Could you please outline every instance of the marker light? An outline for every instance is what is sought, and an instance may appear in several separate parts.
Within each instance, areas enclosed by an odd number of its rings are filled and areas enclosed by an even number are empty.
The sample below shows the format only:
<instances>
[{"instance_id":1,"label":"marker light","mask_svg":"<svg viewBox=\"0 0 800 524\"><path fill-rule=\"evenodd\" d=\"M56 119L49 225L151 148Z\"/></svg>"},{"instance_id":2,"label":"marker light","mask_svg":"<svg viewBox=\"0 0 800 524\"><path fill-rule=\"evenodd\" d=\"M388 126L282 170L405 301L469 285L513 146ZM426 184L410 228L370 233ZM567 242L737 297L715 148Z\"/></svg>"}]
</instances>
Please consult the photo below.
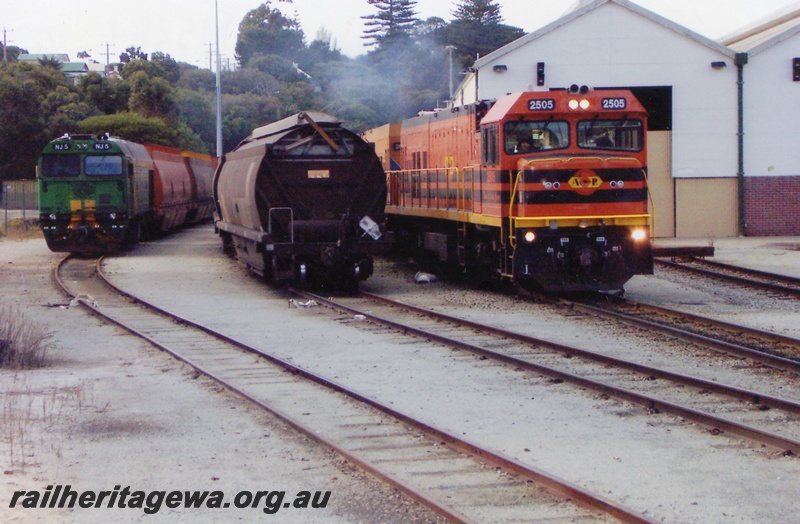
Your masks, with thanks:
<instances>
[{"instance_id":1,"label":"marker light","mask_svg":"<svg viewBox=\"0 0 800 524\"><path fill-rule=\"evenodd\" d=\"M531 241L532 243L535 239L535 233L532 231L527 231L524 236L525 240L530 243Z\"/></svg>"},{"instance_id":2,"label":"marker light","mask_svg":"<svg viewBox=\"0 0 800 524\"><path fill-rule=\"evenodd\" d=\"M642 229L634 229L631 234L631 238L635 241L641 241L646 239L647 238L647 234L646 230Z\"/></svg>"}]
</instances>

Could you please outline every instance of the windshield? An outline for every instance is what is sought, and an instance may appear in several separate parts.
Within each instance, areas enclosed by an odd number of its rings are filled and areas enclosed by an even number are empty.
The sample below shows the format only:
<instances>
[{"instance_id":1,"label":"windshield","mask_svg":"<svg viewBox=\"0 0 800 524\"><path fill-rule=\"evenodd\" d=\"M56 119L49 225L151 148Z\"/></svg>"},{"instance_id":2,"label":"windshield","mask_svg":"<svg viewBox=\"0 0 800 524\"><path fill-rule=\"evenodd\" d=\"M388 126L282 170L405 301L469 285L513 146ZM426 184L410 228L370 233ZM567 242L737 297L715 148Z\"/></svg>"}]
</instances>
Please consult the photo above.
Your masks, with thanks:
<instances>
[{"instance_id":1,"label":"windshield","mask_svg":"<svg viewBox=\"0 0 800 524\"><path fill-rule=\"evenodd\" d=\"M85 157L84 164L84 171L87 176L120 175L123 173L123 166L122 157L117 155L91 155Z\"/></svg>"},{"instance_id":2,"label":"windshield","mask_svg":"<svg viewBox=\"0 0 800 524\"><path fill-rule=\"evenodd\" d=\"M569 144L569 126L567 122L561 121L520 121L516 122L507 122L504 126L504 148L506 154L521 154L531 152L566 148Z\"/></svg>"},{"instance_id":3,"label":"windshield","mask_svg":"<svg viewBox=\"0 0 800 524\"><path fill-rule=\"evenodd\" d=\"M578 146L582 148L637 152L642 150L644 139L644 129L642 120L592 120L578 122L577 135Z\"/></svg>"},{"instance_id":4,"label":"windshield","mask_svg":"<svg viewBox=\"0 0 800 524\"><path fill-rule=\"evenodd\" d=\"M80 175L80 157L76 155L46 155L42 157L42 171L41 175L44 177L76 177Z\"/></svg>"}]
</instances>

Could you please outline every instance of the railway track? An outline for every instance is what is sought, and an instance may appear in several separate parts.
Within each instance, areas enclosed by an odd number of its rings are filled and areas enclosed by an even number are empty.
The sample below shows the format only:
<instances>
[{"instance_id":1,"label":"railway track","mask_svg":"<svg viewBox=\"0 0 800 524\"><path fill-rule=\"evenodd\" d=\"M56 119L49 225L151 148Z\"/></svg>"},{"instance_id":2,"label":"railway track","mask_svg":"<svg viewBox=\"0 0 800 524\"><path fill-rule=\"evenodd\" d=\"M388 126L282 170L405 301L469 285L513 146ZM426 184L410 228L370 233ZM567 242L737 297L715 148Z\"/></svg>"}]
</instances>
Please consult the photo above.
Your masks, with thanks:
<instances>
[{"instance_id":1,"label":"railway track","mask_svg":"<svg viewBox=\"0 0 800 524\"><path fill-rule=\"evenodd\" d=\"M373 294L363 293L359 298L339 298L335 300L309 294L304 295L352 314L359 314L386 326L456 348L473 352L480 357L503 362L527 371L594 390L603 395L611 396L639 404L650 414L664 412L701 424L714 434L725 433L738 436L789 454L800 454L800 403L755 391L751 391L610 357L603 354L551 342L402 303Z\"/></svg>"},{"instance_id":2,"label":"railway track","mask_svg":"<svg viewBox=\"0 0 800 524\"><path fill-rule=\"evenodd\" d=\"M283 420L288 424L397 488L453 522L539 521L604 521L615 519L627 522L657 522L646 516L545 472L416 420L323 377L210 329L162 310L116 288L102 274L99 261L66 257L56 269L54 277L63 290L90 310L169 353Z\"/></svg>"},{"instance_id":3,"label":"railway track","mask_svg":"<svg viewBox=\"0 0 800 524\"><path fill-rule=\"evenodd\" d=\"M656 259L656 264L664 267L692 273L767 291L775 292L795 297L800 297L800 279L788 276L771 273L698 258L691 257L677 260Z\"/></svg>"},{"instance_id":4,"label":"railway track","mask_svg":"<svg viewBox=\"0 0 800 524\"><path fill-rule=\"evenodd\" d=\"M557 301L566 307L653 331L660 332L675 338L714 349L718 351L787 371L800 374L800 339L786 336L776 333L726 322L708 317L617 297L603 295L600 299L594 300L572 301L563 300Z\"/></svg>"}]
</instances>

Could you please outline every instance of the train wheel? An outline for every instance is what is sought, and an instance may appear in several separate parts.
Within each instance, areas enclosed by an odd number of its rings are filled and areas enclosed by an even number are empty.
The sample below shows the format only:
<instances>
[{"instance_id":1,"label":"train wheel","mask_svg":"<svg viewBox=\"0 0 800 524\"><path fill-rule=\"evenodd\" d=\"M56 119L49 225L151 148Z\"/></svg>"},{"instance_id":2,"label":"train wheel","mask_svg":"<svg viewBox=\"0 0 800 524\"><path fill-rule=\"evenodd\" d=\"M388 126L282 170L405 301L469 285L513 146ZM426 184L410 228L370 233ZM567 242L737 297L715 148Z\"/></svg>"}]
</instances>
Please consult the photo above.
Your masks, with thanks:
<instances>
[{"instance_id":1,"label":"train wheel","mask_svg":"<svg viewBox=\"0 0 800 524\"><path fill-rule=\"evenodd\" d=\"M221 234L222 243L222 247L223 253L230 256L235 258L236 252L232 235L225 233ZM269 264L266 265L269 267Z\"/></svg>"},{"instance_id":2,"label":"train wheel","mask_svg":"<svg viewBox=\"0 0 800 524\"><path fill-rule=\"evenodd\" d=\"M125 236L124 243L126 247L129 247L139 243L142 237L142 226L138 220L134 220L129 223Z\"/></svg>"}]
</instances>

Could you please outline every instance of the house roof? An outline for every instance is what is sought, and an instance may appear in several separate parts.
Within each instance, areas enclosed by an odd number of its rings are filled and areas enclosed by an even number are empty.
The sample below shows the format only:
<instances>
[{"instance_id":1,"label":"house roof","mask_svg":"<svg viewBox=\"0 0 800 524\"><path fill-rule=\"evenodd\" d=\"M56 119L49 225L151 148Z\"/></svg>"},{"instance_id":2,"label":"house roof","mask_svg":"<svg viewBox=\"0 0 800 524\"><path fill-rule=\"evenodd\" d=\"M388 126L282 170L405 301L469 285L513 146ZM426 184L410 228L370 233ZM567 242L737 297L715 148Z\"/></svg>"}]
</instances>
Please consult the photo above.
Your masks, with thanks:
<instances>
[{"instance_id":1,"label":"house roof","mask_svg":"<svg viewBox=\"0 0 800 524\"><path fill-rule=\"evenodd\" d=\"M88 72L88 67L86 63L82 62L70 62L66 63L61 63L61 71L65 73L77 73Z\"/></svg>"},{"instance_id":2,"label":"house roof","mask_svg":"<svg viewBox=\"0 0 800 524\"><path fill-rule=\"evenodd\" d=\"M36 61L47 58L50 59L55 59L63 63L66 63L70 61L68 55L69 54L55 53L35 54L31 54L23 53L18 56L17 61Z\"/></svg>"},{"instance_id":3,"label":"house roof","mask_svg":"<svg viewBox=\"0 0 800 524\"><path fill-rule=\"evenodd\" d=\"M583 0L577 3L573 9L557 20L510 43L475 61L475 67L479 68L549 33L554 31L580 17L585 15L606 4L616 4L636 14L659 24L685 37L695 41L723 55L731 58L735 58L735 51L711 39L678 24L664 17L646 9L628 0L599 0L587 1Z\"/></svg>"},{"instance_id":4,"label":"house roof","mask_svg":"<svg viewBox=\"0 0 800 524\"><path fill-rule=\"evenodd\" d=\"M800 2L796 2L771 15L720 39L720 43L740 52L747 52L750 56L759 53L800 32Z\"/></svg>"}]
</instances>

